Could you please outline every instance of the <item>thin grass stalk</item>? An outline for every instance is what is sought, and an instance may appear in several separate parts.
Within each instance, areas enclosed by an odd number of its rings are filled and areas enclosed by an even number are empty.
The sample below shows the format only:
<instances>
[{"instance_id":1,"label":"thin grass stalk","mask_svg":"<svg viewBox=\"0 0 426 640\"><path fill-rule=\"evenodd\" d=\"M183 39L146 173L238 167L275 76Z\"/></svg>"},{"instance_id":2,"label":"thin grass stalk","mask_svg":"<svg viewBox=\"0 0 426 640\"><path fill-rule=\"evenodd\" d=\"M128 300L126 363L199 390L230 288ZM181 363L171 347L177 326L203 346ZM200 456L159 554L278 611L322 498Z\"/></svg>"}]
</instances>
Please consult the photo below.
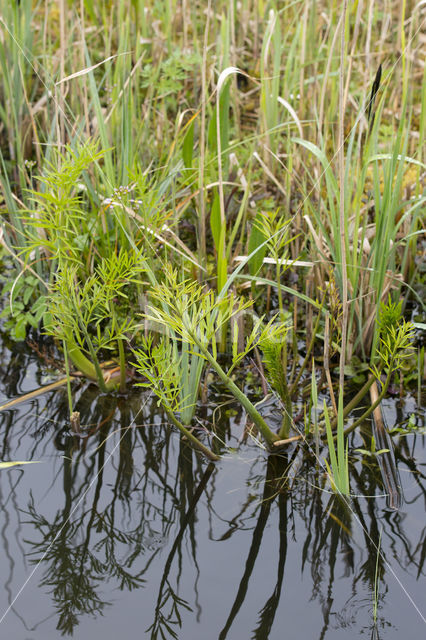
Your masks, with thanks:
<instances>
[{"instance_id":1,"label":"thin grass stalk","mask_svg":"<svg viewBox=\"0 0 426 640\"><path fill-rule=\"evenodd\" d=\"M73 413L73 405L71 385L71 380L69 364L68 357L68 353L67 346L65 341L63 341L63 347L65 367L67 384L67 395L69 410L70 417Z\"/></svg>"},{"instance_id":2,"label":"thin grass stalk","mask_svg":"<svg viewBox=\"0 0 426 640\"><path fill-rule=\"evenodd\" d=\"M280 81L281 49L281 38L279 26L279 21L275 9L270 9L267 26L262 47L261 60L261 109L263 117L264 128L264 132L268 137L269 148L276 154L276 140L273 136L273 132L278 123L278 101ZM268 61L270 54L271 45L273 46L272 69L268 68ZM270 154L266 154L264 160L270 169Z\"/></svg>"},{"instance_id":3,"label":"thin grass stalk","mask_svg":"<svg viewBox=\"0 0 426 640\"><path fill-rule=\"evenodd\" d=\"M402 0L401 6L400 29L400 38L402 70L402 103L404 104L406 101L408 85L408 80L409 80L407 71L406 56L407 52L406 50L405 27L406 4L406 0Z\"/></svg>"},{"instance_id":4,"label":"thin grass stalk","mask_svg":"<svg viewBox=\"0 0 426 640\"><path fill-rule=\"evenodd\" d=\"M204 33L204 38L202 64L201 75L201 100L200 133L199 163L198 174L199 206L198 216L199 220L198 226L199 232L199 236L198 240L199 248L199 260L201 265L205 267L207 258L206 241L206 212L205 203L204 174L206 127L206 117L207 85L206 77L207 69L207 57L208 37L210 21L211 5L211 0L208 0L206 23ZM202 278L202 273L200 273L198 278Z\"/></svg>"},{"instance_id":5,"label":"thin grass stalk","mask_svg":"<svg viewBox=\"0 0 426 640\"><path fill-rule=\"evenodd\" d=\"M320 439L319 435L318 414L317 415L318 407L318 391L316 379L315 361L313 357L312 360L311 387L311 405L309 415L310 418L312 408L314 413L314 430L315 452L316 461L318 467L320 458L319 455L319 449Z\"/></svg>"},{"instance_id":6,"label":"thin grass stalk","mask_svg":"<svg viewBox=\"0 0 426 640\"><path fill-rule=\"evenodd\" d=\"M345 429L345 435L347 435L353 431L368 418L380 404L386 395L390 382L392 378L392 370L387 376L385 381L382 386L382 389L376 400L358 419L354 421L354 423ZM376 379L373 375L370 377L371 383L368 388L373 384Z\"/></svg>"},{"instance_id":7,"label":"thin grass stalk","mask_svg":"<svg viewBox=\"0 0 426 640\"><path fill-rule=\"evenodd\" d=\"M85 61L86 36L85 34L85 13L84 0L80 0L80 21L81 45L80 49L81 57L81 64L84 69ZM86 134L89 138L90 134L90 122L89 113L87 84L84 80L82 86L83 98L83 105L84 117L86 132Z\"/></svg>"},{"instance_id":8,"label":"thin grass stalk","mask_svg":"<svg viewBox=\"0 0 426 640\"><path fill-rule=\"evenodd\" d=\"M121 393L125 393L126 389L126 360L124 346L125 341L121 338L117 339L117 344L119 356L120 378L120 384L119 388Z\"/></svg>"},{"instance_id":9,"label":"thin grass stalk","mask_svg":"<svg viewBox=\"0 0 426 640\"><path fill-rule=\"evenodd\" d=\"M346 44L345 34L346 30L346 22L347 0L344 0L342 14L340 60L339 87L339 132L338 141L339 163L340 201L339 215L340 235L340 253L342 276L342 316L341 347L339 367L339 403L341 397L343 402L344 378L344 372L346 351L348 316L348 289L346 255L347 229L347 222L345 214L345 165L344 142L344 123L345 107L344 84L344 68Z\"/></svg>"},{"instance_id":10,"label":"thin grass stalk","mask_svg":"<svg viewBox=\"0 0 426 640\"><path fill-rule=\"evenodd\" d=\"M91 339L86 326L81 322L81 330L84 336L91 358L94 367L96 372L97 381L102 392L106 393L108 390L103 375L98 358Z\"/></svg>"},{"instance_id":11,"label":"thin grass stalk","mask_svg":"<svg viewBox=\"0 0 426 640\"><path fill-rule=\"evenodd\" d=\"M381 541L383 528L382 527L379 534L379 538L376 550L377 552L376 556L375 571L374 579L373 600L373 624L377 626L378 599L379 601L379 584L380 580L379 569L379 560L381 553Z\"/></svg>"},{"instance_id":12,"label":"thin grass stalk","mask_svg":"<svg viewBox=\"0 0 426 640\"><path fill-rule=\"evenodd\" d=\"M325 121L324 113L325 109L325 96L331 91L328 87L328 78L331 72L333 57L339 33L343 19L343 14L341 14L338 21L329 50L329 53L326 66L323 77L318 114L318 134L321 146L326 138Z\"/></svg>"},{"instance_id":13,"label":"thin grass stalk","mask_svg":"<svg viewBox=\"0 0 426 640\"><path fill-rule=\"evenodd\" d=\"M305 357L299 369L297 376L291 384L289 391L290 398L294 394L296 390L302 375L310 359L319 327L319 325L326 298L324 294L323 300L319 309L317 319L314 326L308 347Z\"/></svg>"},{"instance_id":14,"label":"thin grass stalk","mask_svg":"<svg viewBox=\"0 0 426 640\"><path fill-rule=\"evenodd\" d=\"M328 388L335 416L337 419L337 407L335 397L334 390L331 378L329 363L330 345L330 317L328 312L325 319L324 342L324 356L323 369L325 377L327 381Z\"/></svg>"},{"instance_id":15,"label":"thin grass stalk","mask_svg":"<svg viewBox=\"0 0 426 640\"><path fill-rule=\"evenodd\" d=\"M377 185L375 194L376 206L376 235L372 244L371 257L372 277L370 281L370 285L376 294L374 302L375 308L375 318L379 312L379 304L382 298L387 270L391 268L395 272L395 258L394 245L396 233L395 217L399 206L399 199L405 163L405 153L408 141L408 131L403 139L403 121L405 117L403 109L398 135L394 145L392 156L384 167L384 190L382 196L378 190L379 178L377 168L375 181ZM376 323L371 342L371 361L375 358L378 341L378 331Z\"/></svg>"},{"instance_id":16,"label":"thin grass stalk","mask_svg":"<svg viewBox=\"0 0 426 640\"><path fill-rule=\"evenodd\" d=\"M220 98L220 92L222 87L218 85L217 92L216 117L217 139L218 180L219 203L220 211L220 224L221 224L219 240L219 245L217 249L217 258L218 262L217 271L217 289L219 293L225 284L227 272L226 249L226 221L224 195L223 182L222 153L221 109Z\"/></svg>"},{"instance_id":17,"label":"thin grass stalk","mask_svg":"<svg viewBox=\"0 0 426 640\"><path fill-rule=\"evenodd\" d=\"M66 41L65 0L59 0L59 19L60 41L60 79L65 78L65 61ZM66 88L64 83L60 83L57 116L58 140L58 150L61 151L61 145L65 144L65 92Z\"/></svg>"},{"instance_id":18,"label":"thin grass stalk","mask_svg":"<svg viewBox=\"0 0 426 640\"><path fill-rule=\"evenodd\" d=\"M418 371L417 380L417 403L420 407L421 403L421 399L422 381L426 378L425 363L425 349L423 345L421 348L418 348L417 361L417 373Z\"/></svg>"}]
</instances>

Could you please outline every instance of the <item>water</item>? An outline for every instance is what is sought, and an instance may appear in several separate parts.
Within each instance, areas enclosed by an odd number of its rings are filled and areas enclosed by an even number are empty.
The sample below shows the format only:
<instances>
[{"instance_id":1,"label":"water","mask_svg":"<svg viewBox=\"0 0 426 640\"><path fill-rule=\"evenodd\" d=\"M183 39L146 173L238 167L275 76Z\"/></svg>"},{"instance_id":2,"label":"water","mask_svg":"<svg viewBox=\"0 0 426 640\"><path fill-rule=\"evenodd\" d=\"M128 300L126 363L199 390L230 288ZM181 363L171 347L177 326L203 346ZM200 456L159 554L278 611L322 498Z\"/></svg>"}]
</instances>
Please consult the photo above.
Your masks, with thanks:
<instances>
[{"instance_id":1,"label":"water","mask_svg":"<svg viewBox=\"0 0 426 640\"><path fill-rule=\"evenodd\" d=\"M397 460L405 500L400 511L388 509L373 458L356 456L351 473L351 489L354 496L346 506L329 494L323 471L315 469L315 460L291 446L284 456L269 459L253 441L237 448L243 429L243 417L235 411L214 415L220 437L236 449L213 467L200 458L165 423L155 403L138 391L128 398L101 397L94 387L85 385L75 392L83 430L81 437L70 434L65 389L51 392L0 413L1 460L33 460L39 463L0 470L1 521L0 525L1 637L17 640L47 640L69 635L77 639L174 638L181 640L261 640L367 638L417 640L424 636L425 607L424 561L426 555L424 437L420 432L395 438ZM53 380L50 366L21 344L11 352L3 343L0 366L1 403ZM403 407L393 400L386 402L387 423L402 422L413 412L419 424L422 418L413 397L407 396ZM375 575L379 573L377 626L373 627L373 595ZM353 444L362 445L359 435L354 436ZM376 554L381 531L381 554Z\"/></svg>"}]
</instances>

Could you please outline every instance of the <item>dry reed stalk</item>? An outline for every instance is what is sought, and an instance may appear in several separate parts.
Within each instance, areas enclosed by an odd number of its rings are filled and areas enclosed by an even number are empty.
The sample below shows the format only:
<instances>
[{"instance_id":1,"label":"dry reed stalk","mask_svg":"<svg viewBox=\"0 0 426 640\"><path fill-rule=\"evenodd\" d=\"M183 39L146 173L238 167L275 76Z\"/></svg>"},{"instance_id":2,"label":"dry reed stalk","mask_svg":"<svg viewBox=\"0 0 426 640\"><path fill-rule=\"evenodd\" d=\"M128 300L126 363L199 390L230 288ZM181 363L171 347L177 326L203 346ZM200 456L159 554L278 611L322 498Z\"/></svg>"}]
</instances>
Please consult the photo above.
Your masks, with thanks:
<instances>
[{"instance_id":1,"label":"dry reed stalk","mask_svg":"<svg viewBox=\"0 0 426 640\"><path fill-rule=\"evenodd\" d=\"M339 29L342 21L342 17L341 15L338 21L331 45L326 67L324 74L320 98L320 102L318 120L318 131L321 138L324 136L325 138L325 132L323 132L324 120L324 109L325 97L327 89L327 80L330 73L331 64L333 59L333 54L336 44L339 32Z\"/></svg>"},{"instance_id":2,"label":"dry reed stalk","mask_svg":"<svg viewBox=\"0 0 426 640\"><path fill-rule=\"evenodd\" d=\"M81 45L80 49L82 69L86 66L85 59L86 42L85 35L85 17L84 0L80 0L80 15ZM86 82L84 79L82 88L83 94L83 100L82 98L84 118L86 131L86 134L89 138L90 134L90 119L88 103L87 86Z\"/></svg>"},{"instance_id":3,"label":"dry reed stalk","mask_svg":"<svg viewBox=\"0 0 426 640\"><path fill-rule=\"evenodd\" d=\"M352 44L351 51L348 57L347 73L345 89L344 96L344 104L346 104L348 99L350 79L351 78L352 66L355 54L355 51L358 38L362 12L363 8L363 0L359 0L357 10L355 21L354 29L352 39Z\"/></svg>"}]
</instances>

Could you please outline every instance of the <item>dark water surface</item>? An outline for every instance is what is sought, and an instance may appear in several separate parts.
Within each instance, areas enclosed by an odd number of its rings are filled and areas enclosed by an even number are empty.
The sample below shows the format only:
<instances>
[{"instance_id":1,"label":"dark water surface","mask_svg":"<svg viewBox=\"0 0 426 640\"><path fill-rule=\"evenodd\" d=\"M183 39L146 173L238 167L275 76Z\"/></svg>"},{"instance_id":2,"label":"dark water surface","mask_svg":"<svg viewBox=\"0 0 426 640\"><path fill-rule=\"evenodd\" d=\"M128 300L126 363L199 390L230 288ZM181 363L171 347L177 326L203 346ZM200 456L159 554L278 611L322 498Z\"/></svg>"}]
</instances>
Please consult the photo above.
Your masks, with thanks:
<instances>
[{"instance_id":1,"label":"dark water surface","mask_svg":"<svg viewBox=\"0 0 426 640\"><path fill-rule=\"evenodd\" d=\"M417 640L426 636L424 563L426 558L424 425L414 397L407 397L403 406L387 401L387 423L406 420L412 412L423 430L395 438L397 461L405 499L400 511L388 509L374 460L357 456L351 474L351 489L355 496L346 507L328 493L323 472L316 474L315 461L290 448L286 456L269 459L255 443L247 443L213 467L196 455L164 424L155 403L138 392L130 398L100 397L95 388L86 386L76 391L84 437L70 434L65 388L49 393L0 413L0 460L35 460L35 464L0 470L0 578L1 584L0 637L15 640L47 640L69 635L77 639L174 638L181 640L268 640L370 638ZM46 366L24 346L11 353L4 345L0 353L1 403L53 380ZM220 433L230 447L237 447L244 423L238 415L220 424ZM377 628L373 628L373 592L376 573L380 574ZM382 555L376 552L380 531ZM358 434L354 444L363 445Z\"/></svg>"}]
</instances>

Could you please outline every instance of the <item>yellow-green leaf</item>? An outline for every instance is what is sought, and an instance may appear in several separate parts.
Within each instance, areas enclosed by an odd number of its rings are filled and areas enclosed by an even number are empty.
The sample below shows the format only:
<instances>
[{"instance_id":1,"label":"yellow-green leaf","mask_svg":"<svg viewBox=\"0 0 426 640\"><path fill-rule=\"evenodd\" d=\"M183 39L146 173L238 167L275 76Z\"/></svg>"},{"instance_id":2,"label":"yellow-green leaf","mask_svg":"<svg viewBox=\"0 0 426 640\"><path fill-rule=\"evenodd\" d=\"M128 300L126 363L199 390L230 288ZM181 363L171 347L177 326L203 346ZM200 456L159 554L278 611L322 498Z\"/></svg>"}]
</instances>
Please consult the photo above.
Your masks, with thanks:
<instances>
[{"instance_id":1,"label":"yellow-green leaf","mask_svg":"<svg viewBox=\"0 0 426 640\"><path fill-rule=\"evenodd\" d=\"M40 462L41 461L10 461L8 462L0 462L0 469L7 468L18 465L31 464L36 464Z\"/></svg>"}]
</instances>

